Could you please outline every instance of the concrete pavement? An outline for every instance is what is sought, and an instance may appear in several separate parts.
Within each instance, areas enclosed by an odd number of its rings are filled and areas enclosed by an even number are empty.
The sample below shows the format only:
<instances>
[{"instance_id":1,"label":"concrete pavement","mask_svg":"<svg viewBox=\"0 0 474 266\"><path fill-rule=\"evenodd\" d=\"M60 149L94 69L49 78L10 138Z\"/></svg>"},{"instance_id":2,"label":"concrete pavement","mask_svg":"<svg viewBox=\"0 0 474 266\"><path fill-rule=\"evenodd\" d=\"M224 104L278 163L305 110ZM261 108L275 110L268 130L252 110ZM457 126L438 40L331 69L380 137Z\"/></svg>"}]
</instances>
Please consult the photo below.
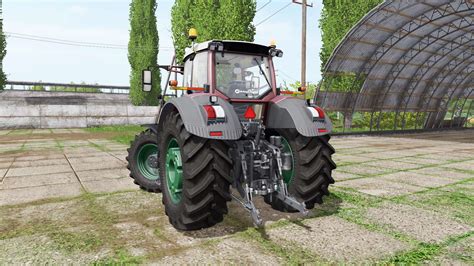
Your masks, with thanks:
<instances>
[{"instance_id":1,"label":"concrete pavement","mask_svg":"<svg viewBox=\"0 0 474 266\"><path fill-rule=\"evenodd\" d=\"M229 212L223 223L208 229L192 232L179 232L170 226L161 204L161 195L139 191L128 176L125 159L126 146L81 130L30 130L0 131L0 264L39 263L93 263L211 264L222 263L276 265L280 264L387 263L424 263L469 265L474 259L474 212L472 207L474 192L474 130L388 136L336 137L331 140L337 151L333 158L339 166L334 173L336 184L330 189L333 193L307 217L273 211L261 200L256 201L266 221L265 229L254 230L246 211L234 202L229 204Z\"/></svg>"}]
</instances>

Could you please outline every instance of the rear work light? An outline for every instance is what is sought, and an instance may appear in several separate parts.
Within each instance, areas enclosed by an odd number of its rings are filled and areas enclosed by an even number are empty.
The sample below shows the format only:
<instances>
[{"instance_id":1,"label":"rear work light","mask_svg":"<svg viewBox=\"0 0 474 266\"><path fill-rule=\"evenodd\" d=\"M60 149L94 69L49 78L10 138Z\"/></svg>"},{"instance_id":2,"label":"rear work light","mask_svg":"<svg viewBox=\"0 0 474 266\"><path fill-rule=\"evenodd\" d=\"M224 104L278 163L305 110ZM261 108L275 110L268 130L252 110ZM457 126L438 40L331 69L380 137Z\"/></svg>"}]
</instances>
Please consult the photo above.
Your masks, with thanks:
<instances>
[{"instance_id":1,"label":"rear work light","mask_svg":"<svg viewBox=\"0 0 474 266\"><path fill-rule=\"evenodd\" d=\"M307 108L310 112L313 118L313 120L321 120L325 119L325 114L321 107L316 107L310 106L312 107L307 107Z\"/></svg>"},{"instance_id":2,"label":"rear work light","mask_svg":"<svg viewBox=\"0 0 474 266\"><path fill-rule=\"evenodd\" d=\"M217 105L204 105L203 107L206 112L207 116L208 122L220 122L225 121L225 114L224 110L221 106Z\"/></svg>"}]
</instances>

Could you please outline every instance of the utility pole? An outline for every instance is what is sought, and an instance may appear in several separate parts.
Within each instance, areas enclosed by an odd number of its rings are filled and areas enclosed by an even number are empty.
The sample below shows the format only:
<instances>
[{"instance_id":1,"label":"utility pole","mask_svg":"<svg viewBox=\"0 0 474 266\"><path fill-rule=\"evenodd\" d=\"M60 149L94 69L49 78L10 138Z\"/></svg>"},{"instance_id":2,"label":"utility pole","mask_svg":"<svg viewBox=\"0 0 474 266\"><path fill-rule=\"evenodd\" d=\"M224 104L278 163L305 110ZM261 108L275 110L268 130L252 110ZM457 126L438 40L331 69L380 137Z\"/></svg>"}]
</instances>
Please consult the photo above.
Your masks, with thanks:
<instances>
[{"instance_id":1,"label":"utility pole","mask_svg":"<svg viewBox=\"0 0 474 266\"><path fill-rule=\"evenodd\" d=\"M0 0L0 35L3 35L3 5L2 0ZM2 75L3 71L3 58L0 58L0 75L1 75ZM4 89L5 84L0 80L0 91ZM0 50L0 53L4 51Z\"/></svg>"},{"instance_id":2,"label":"utility pole","mask_svg":"<svg viewBox=\"0 0 474 266\"><path fill-rule=\"evenodd\" d=\"M313 3L309 4L308 5L307 0L301 0L301 3L297 0L292 0L292 2L296 4L300 4L302 7L302 36L301 43L302 41L301 54L301 87L306 88L307 84L306 83L306 44L307 14L307 8L309 7L313 7Z\"/></svg>"}]
</instances>

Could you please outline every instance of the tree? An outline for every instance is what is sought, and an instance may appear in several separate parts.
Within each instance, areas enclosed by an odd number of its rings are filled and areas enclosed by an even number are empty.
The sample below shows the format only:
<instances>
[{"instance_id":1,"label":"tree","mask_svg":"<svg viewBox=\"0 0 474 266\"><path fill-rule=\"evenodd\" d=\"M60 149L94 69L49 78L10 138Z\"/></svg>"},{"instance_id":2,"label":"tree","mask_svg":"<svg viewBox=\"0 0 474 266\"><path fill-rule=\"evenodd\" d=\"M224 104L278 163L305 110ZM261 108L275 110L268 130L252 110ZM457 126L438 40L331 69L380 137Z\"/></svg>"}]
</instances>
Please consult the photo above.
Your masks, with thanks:
<instances>
[{"instance_id":1,"label":"tree","mask_svg":"<svg viewBox=\"0 0 474 266\"><path fill-rule=\"evenodd\" d=\"M306 100L313 99L315 95L317 85L316 84L308 83L307 88L306 86L305 98ZM301 82L299 81L297 81L294 83L289 84L289 88L291 88L291 91L298 91L298 87L299 89L301 86ZM286 84L285 85L286 87Z\"/></svg>"},{"instance_id":2,"label":"tree","mask_svg":"<svg viewBox=\"0 0 474 266\"><path fill-rule=\"evenodd\" d=\"M3 33L3 21L4 20L0 19L0 90L3 90L6 84L6 76L3 70L3 60L6 54L6 41L5 37Z\"/></svg>"},{"instance_id":3,"label":"tree","mask_svg":"<svg viewBox=\"0 0 474 266\"><path fill-rule=\"evenodd\" d=\"M333 51L352 27L370 11L384 0L355 0L351 1L343 0L323 0L324 6L319 24L322 32L322 48L320 54L322 64L321 67L323 72L325 66L329 59ZM324 82L321 83L321 90L326 90L346 92L350 92L359 91L362 85L364 80L363 76L356 79L356 73L345 73L345 76L325 77ZM344 112L344 126L349 129L352 124L352 111Z\"/></svg>"},{"instance_id":4,"label":"tree","mask_svg":"<svg viewBox=\"0 0 474 266\"><path fill-rule=\"evenodd\" d=\"M322 62L321 68L323 69L333 51L339 43L354 25L370 11L384 0L352 0L349 4L347 0L323 0L323 5L324 5L320 21L320 26L322 33L322 48L320 53L320 57Z\"/></svg>"},{"instance_id":5,"label":"tree","mask_svg":"<svg viewBox=\"0 0 474 266\"><path fill-rule=\"evenodd\" d=\"M256 0L238 0L234 1L218 0L176 0L172 10L172 30L176 55L178 63L182 63L185 48L190 46L191 42L188 39L188 30L193 27L199 31L197 42L201 42L214 39L229 40L254 41L255 27L252 23L256 12Z\"/></svg>"},{"instance_id":6,"label":"tree","mask_svg":"<svg viewBox=\"0 0 474 266\"><path fill-rule=\"evenodd\" d=\"M128 47L128 58L131 66L130 83L130 98L133 105L156 105L158 101L156 97L160 94L161 88L161 79L160 70L153 68L153 74L153 87L151 92L142 92L142 72L143 70L157 65L157 61L159 40L157 28L155 12L157 7L156 0L132 0L130 7L130 37Z\"/></svg>"}]
</instances>

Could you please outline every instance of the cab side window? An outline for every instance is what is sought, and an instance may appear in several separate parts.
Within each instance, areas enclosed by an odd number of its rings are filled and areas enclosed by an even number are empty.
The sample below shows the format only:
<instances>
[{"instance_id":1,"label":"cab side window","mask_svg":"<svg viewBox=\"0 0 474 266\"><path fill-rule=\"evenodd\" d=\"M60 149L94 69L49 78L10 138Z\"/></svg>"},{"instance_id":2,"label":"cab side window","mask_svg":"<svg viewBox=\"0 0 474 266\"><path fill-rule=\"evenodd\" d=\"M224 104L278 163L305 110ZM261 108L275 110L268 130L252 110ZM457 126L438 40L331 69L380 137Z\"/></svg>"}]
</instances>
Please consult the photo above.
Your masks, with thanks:
<instances>
[{"instance_id":1,"label":"cab side window","mask_svg":"<svg viewBox=\"0 0 474 266\"><path fill-rule=\"evenodd\" d=\"M183 82L183 86L188 87L199 87L201 88L208 84L208 77L207 75L208 71L207 52L202 52L195 55L194 58L190 58L185 62L184 67Z\"/></svg>"}]
</instances>

